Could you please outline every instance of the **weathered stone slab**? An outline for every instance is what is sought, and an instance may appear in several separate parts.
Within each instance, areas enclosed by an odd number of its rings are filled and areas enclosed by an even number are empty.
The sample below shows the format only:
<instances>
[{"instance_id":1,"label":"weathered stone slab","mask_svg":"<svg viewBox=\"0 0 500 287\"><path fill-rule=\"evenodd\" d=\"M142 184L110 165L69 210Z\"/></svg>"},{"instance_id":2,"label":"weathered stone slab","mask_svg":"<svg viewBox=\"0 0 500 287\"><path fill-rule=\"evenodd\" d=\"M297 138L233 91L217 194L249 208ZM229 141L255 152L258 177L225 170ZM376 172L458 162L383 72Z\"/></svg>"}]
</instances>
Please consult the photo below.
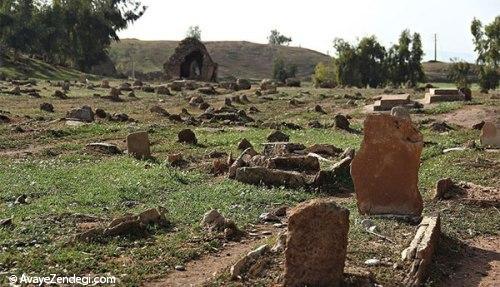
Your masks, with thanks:
<instances>
[{"instance_id":1,"label":"weathered stone slab","mask_svg":"<svg viewBox=\"0 0 500 287\"><path fill-rule=\"evenodd\" d=\"M319 171L320 167L318 158L311 156L278 156L270 159L267 167L273 169L303 171L306 172L311 171L315 172Z\"/></svg>"},{"instance_id":2,"label":"weathered stone slab","mask_svg":"<svg viewBox=\"0 0 500 287\"><path fill-rule=\"evenodd\" d=\"M135 132L137 133L132 133L128 135L126 141L127 141L127 145L128 153L132 155L137 158L146 158L151 156L150 149L150 144L147 132Z\"/></svg>"},{"instance_id":3,"label":"weathered stone slab","mask_svg":"<svg viewBox=\"0 0 500 287\"><path fill-rule=\"evenodd\" d=\"M338 206L333 200L325 199L316 199L298 205L290 213L285 254L285 271L284 286L288 287L319 286L340 286L342 279L346 256L348 238L347 238L349 226L349 210Z\"/></svg>"},{"instance_id":4,"label":"weathered stone slab","mask_svg":"<svg viewBox=\"0 0 500 287\"><path fill-rule=\"evenodd\" d=\"M424 103L428 104L437 102L456 101L461 101L465 100L465 99L464 95L460 94L458 89L431 89L430 88L429 93L426 93L424 99Z\"/></svg>"},{"instance_id":5,"label":"weathered stone slab","mask_svg":"<svg viewBox=\"0 0 500 287\"><path fill-rule=\"evenodd\" d=\"M270 186L283 186L291 188L298 188L307 185L307 178L300 173L292 171L286 171L274 169L270 169L265 167L257 167L246 167L238 168L236 171L235 179L240 182L257 185L260 184L264 184Z\"/></svg>"},{"instance_id":6,"label":"weathered stone slab","mask_svg":"<svg viewBox=\"0 0 500 287\"><path fill-rule=\"evenodd\" d=\"M486 122L482 127L482 131L480 136L481 144L484 146L490 146L496 148L500 148L500 127L490 122Z\"/></svg>"},{"instance_id":7,"label":"weathered stone slab","mask_svg":"<svg viewBox=\"0 0 500 287\"><path fill-rule=\"evenodd\" d=\"M410 95L408 94L397 94L395 95L382 95L380 100L376 101L373 107L374 111L389 111L394 107L398 106L402 106L410 104Z\"/></svg>"},{"instance_id":8,"label":"weathered stone slab","mask_svg":"<svg viewBox=\"0 0 500 287\"><path fill-rule=\"evenodd\" d=\"M264 147L263 154L267 156L275 156L293 153L293 152L301 150L303 150L306 148L303 144L286 142L272 142L268 143L264 143L262 144Z\"/></svg>"},{"instance_id":9,"label":"weathered stone slab","mask_svg":"<svg viewBox=\"0 0 500 287\"><path fill-rule=\"evenodd\" d=\"M405 281L405 286L420 286L424 283L428 273L428 268L431 264L433 255L437 247L440 235L440 218L439 214L435 216L424 217L418 228L415 236L410 244L411 245L402 252L402 260L412 261L411 269Z\"/></svg>"},{"instance_id":10,"label":"weathered stone slab","mask_svg":"<svg viewBox=\"0 0 500 287\"><path fill-rule=\"evenodd\" d=\"M351 173L354 183L358 208L361 214L387 214L410 215L420 215L423 208L423 202L417 186L421 152L423 147L423 138L420 132L412 125L411 121L387 115L368 115L364 123L364 136L360 150L356 154L351 165Z\"/></svg>"}]
</instances>

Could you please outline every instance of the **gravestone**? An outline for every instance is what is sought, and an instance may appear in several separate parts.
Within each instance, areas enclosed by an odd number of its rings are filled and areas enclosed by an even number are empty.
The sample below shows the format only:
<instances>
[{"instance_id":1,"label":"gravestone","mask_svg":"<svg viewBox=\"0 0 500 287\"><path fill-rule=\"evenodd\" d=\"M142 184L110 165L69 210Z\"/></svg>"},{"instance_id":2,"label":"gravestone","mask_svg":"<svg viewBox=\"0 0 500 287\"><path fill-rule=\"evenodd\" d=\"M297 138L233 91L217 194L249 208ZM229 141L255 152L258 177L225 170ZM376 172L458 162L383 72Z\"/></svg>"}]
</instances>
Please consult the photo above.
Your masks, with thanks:
<instances>
[{"instance_id":1,"label":"gravestone","mask_svg":"<svg viewBox=\"0 0 500 287\"><path fill-rule=\"evenodd\" d=\"M461 101L465 100L465 98L464 94L461 94L458 89L441 89L431 88L430 90L429 88L429 93L426 93L424 99L424 103L429 104L437 102L457 101Z\"/></svg>"},{"instance_id":2,"label":"gravestone","mask_svg":"<svg viewBox=\"0 0 500 287\"><path fill-rule=\"evenodd\" d=\"M333 200L325 199L315 199L310 201L300 204L292 210L289 217L287 239L285 253L285 271L284 286L288 287L317 286L340 286L342 279L345 262L348 239L349 221L349 210L338 206Z\"/></svg>"},{"instance_id":3,"label":"gravestone","mask_svg":"<svg viewBox=\"0 0 500 287\"><path fill-rule=\"evenodd\" d=\"M150 149L150 144L148 136L148 133L143 131L144 132L140 132L132 133L128 135L126 140L127 144L128 153L133 156L140 159L143 158L147 158L151 156Z\"/></svg>"},{"instance_id":4,"label":"gravestone","mask_svg":"<svg viewBox=\"0 0 500 287\"><path fill-rule=\"evenodd\" d=\"M376 115L368 115L364 123L364 136L360 150L356 154L352 162L351 169L356 195L358 208L361 214L390 214L419 216L423 208L423 203L418 188L418 172L420 164L420 157L423 146L423 138L421 134L412 124L409 120L395 117L388 115L380 114Z\"/></svg>"},{"instance_id":5,"label":"gravestone","mask_svg":"<svg viewBox=\"0 0 500 287\"><path fill-rule=\"evenodd\" d=\"M496 148L500 148L500 127L491 122L487 122L483 125L480 137L481 143L484 146L490 146Z\"/></svg>"},{"instance_id":6,"label":"gravestone","mask_svg":"<svg viewBox=\"0 0 500 287\"><path fill-rule=\"evenodd\" d=\"M404 106L410 104L410 95L408 94L398 94L394 95L382 95L380 99L381 100L376 101L373 107L374 112L375 111L389 111L393 108L397 106Z\"/></svg>"}]
</instances>

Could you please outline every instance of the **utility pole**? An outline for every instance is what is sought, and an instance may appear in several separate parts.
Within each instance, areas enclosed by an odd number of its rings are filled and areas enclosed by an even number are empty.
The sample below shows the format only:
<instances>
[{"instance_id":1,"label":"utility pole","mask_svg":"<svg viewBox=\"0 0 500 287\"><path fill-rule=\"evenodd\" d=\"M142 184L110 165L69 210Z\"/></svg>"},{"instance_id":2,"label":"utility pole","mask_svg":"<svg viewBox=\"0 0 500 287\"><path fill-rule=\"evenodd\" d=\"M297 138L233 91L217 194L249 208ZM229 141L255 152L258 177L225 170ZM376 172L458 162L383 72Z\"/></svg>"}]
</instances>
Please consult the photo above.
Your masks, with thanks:
<instances>
[{"instance_id":1,"label":"utility pole","mask_svg":"<svg viewBox=\"0 0 500 287\"><path fill-rule=\"evenodd\" d=\"M437 34L434 34L434 60L436 63L437 59Z\"/></svg>"}]
</instances>

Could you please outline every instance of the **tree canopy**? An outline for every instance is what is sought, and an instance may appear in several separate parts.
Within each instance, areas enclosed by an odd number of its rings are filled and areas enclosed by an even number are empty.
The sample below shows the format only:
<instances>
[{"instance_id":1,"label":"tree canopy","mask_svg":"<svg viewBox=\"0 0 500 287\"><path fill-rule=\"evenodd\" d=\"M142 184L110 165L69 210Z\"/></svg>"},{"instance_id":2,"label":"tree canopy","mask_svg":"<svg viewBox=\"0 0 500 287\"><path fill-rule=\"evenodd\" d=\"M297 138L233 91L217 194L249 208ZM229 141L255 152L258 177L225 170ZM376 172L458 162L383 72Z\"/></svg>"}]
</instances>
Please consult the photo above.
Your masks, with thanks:
<instances>
[{"instance_id":1,"label":"tree canopy","mask_svg":"<svg viewBox=\"0 0 500 287\"><path fill-rule=\"evenodd\" d=\"M69 65L87 72L93 65L103 60L112 41L119 41L117 32L125 28L144 14L146 7L136 0L55 0L51 2L40 0L3 0L0 4L0 39L0 45L17 53L24 53L41 57L46 61L58 64Z\"/></svg>"},{"instance_id":2,"label":"tree canopy","mask_svg":"<svg viewBox=\"0 0 500 287\"><path fill-rule=\"evenodd\" d=\"M288 44L293 40L291 39L293 38L282 35L279 31L275 29L276 30L272 30L269 37L268 38L269 44L274 45L281 45Z\"/></svg>"}]
</instances>

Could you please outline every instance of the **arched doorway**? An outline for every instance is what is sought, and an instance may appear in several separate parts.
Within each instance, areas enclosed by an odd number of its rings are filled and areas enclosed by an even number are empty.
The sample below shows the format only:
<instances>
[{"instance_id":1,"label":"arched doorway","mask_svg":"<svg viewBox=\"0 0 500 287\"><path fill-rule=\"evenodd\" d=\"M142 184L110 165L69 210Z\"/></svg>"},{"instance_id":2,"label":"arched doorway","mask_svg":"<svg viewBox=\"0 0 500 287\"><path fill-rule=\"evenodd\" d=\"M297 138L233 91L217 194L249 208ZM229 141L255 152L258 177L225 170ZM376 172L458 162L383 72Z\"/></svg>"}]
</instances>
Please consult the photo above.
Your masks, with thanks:
<instances>
[{"instance_id":1,"label":"arched doorway","mask_svg":"<svg viewBox=\"0 0 500 287\"><path fill-rule=\"evenodd\" d=\"M203 56L201 52L199 51L194 51L187 55L181 65L181 72L180 74L181 78L192 79L200 79L201 77L202 70L203 64Z\"/></svg>"}]
</instances>

